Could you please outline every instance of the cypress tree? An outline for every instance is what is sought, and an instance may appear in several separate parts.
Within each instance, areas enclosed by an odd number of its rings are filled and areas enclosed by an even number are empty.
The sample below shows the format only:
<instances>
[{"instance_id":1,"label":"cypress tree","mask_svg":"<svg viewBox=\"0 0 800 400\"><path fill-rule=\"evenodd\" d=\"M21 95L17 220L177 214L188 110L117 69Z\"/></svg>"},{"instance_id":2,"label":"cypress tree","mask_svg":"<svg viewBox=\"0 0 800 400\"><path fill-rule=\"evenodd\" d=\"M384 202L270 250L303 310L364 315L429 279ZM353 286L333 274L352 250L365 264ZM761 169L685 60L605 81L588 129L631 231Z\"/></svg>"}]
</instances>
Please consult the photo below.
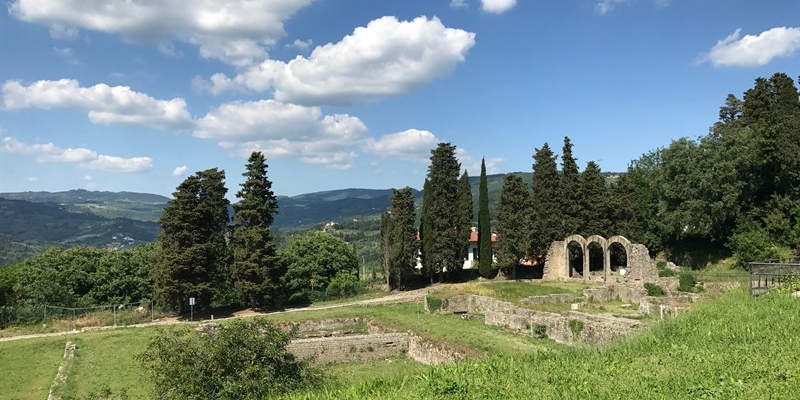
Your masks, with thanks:
<instances>
[{"instance_id":1,"label":"cypress tree","mask_svg":"<svg viewBox=\"0 0 800 400\"><path fill-rule=\"evenodd\" d=\"M435 272L431 263L427 262L427 257L425 256L431 252L431 240L426 239L431 236L432 228L431 218L428 217L428 209L429 211L432 196L426 195L431 192L430 186L430 182L426 177L423 188L423 201L421 213L419 235L420 258L422 265L424 274L430 278L430 282L433 283L433 279Z\"/></svg>"},{"instance_id":2,"label":"cypress tree","mask_svg":"<svg viewBox=\"0 0 800 400\"><path fill-rule=\"evenodd\" d=\"M581 177L581 199L583 214L581 219L584 223L580 233L584 236L597 235L605 236L610 235L611 223L608 217L608 199L609 190L606 185L605 177L602 174L599 165L593 161L589 161Z\"/></svg>"},{"instance_id":3,"label":"cypress tree","mask_svg":"<svg viewBox=\"0 0 800 400\"><path fill-rule=\"evenodd\" d=\"M436 149L432 150L431 163L428 169L428 187L424 194L427 205L425 212L426 222L430 224L429 230L423 237L423 245L425 249L424 263L427 270L439 273L439 280L443 281L445 270L450 271L461 268L463 264L462 243L462 237L459 231L459 209L453 205L458 205L458 184L460 165L455 156L455 146L448 143L439 143Z\"/></svg>"},{"instance_id":4,"label":"cypress tree","mask_svg":"<svg viewBox=\"0 0 800 400\"><path fill-rule=\"evenodd\" d=\"M580 174L576 160L573 155L572 150L573 146L568 136L565 136L562 151L561 160L560 193L558 198L560 205L561 219L560 230L557 234L558 237L564 237L577 232L580 225L581 207L579 200Z\"/></svg>"},{"instance_id":5,"label":"cypress tree","mask_svg":"<svg viewBox=\"0 0 800 400\"><path fill-rule=\"evenodd\" d=\"M558 210L559 202L558 197L560 193L559 177L556 166L556 157L546 142L540 149L536 149L534 157L532 180L531 221L531 232L530 255L542 262L553 240L564 240L559 237L560 216L553 210Z\"/></svg>"},{"instance_id":6,"label":"cypress tree","mask_svg":"<svg viewBox=\"0 0 800 400\"><path fill-rule=\"evenodd\" d=\"M158 238L159 249L156 263L152 272L156 300L166 308L182 311L188 298L195 297L200 307L207 308L221 283L223 271L228 261L227 248L225 236L227 232L229 202L225 197L227 190L224 185L224 171L214 168L199 172L189 177L179 185L158 221L162 228Z\"/></svg>"},{"instance_id":7,"label":"cypress tree","mask_svg":"<svg viewBox=\"0 0 800 400\"><path fill-rule=\"evenodd\" d=\"M458 229L461 236L462 246L461 253L466 260L470 240L473 215L473 204L472 191L467 171L465 169L459 181L458 192L458 206L459 216Z\"/></svg>"},{"instance_id":8,"label":"cypress tree","mask_svg":"<svg viewBox=\"0 0 800 400\"><path fill-rule=\"evenodd\" d=\"M507 274L511 273L512 279L516 279L516 269L522 259L526 257L529 247L531 234L529 225L531 209L530 205L531 195L523 180L519 175L511 174L505 174L497 205L497 243L496 254L498 266Z\"/></svg>"},{"instance_id":9,"label":"cypress tree","mask_svg":"<svg viewBox=\"0 0 800 400\"><path fill-rule=\"evenodd\" d=\"M479 207L478 230L479 254L479 269L482 276L487 277L491 274L492 268L492 256L493 252L491 240L492 232L491 228L489 210L488 187L486 175L485 159L482 158L479 188Z\"/></svg>"},{"instance_id":10,"label":"cypress tree","mask_svg":"<svg viewBox=\"0 0 800 400\"><path fill-rule=\"evenodd\" d=\"M230 276L234 289L240 298L244 300L252 307L265 304L280 305L283 299L280 281L285 272L284 266L277 254L275 242L271 234L271 225L274 221L274 216L279 210L277 199L272 190L272 182L268 179L266 159L261 152L253 152L249 158L243 175L246 179L241 184L241 189L235 194L240 201L233 205L234 212L233 217L235 225L231 239L234 248L232 265Z\"/></svg>"},{"instance_id":11,"label":"cypress tree","mask_svg":"<svg viewBox=\"0 0 800 400\"><path fill-rule=\"evenodd\" d=\"M416 264L418 249L416 237L414 203L414 196L410 186L399 190L394 189L390 199L392 205L390 215L389 230L391 238L389 245L389 275L395 279L386 280L390 285L390 289L395 288L403 289L405 280L413 271Z\"/></svg>"}]
</instances>

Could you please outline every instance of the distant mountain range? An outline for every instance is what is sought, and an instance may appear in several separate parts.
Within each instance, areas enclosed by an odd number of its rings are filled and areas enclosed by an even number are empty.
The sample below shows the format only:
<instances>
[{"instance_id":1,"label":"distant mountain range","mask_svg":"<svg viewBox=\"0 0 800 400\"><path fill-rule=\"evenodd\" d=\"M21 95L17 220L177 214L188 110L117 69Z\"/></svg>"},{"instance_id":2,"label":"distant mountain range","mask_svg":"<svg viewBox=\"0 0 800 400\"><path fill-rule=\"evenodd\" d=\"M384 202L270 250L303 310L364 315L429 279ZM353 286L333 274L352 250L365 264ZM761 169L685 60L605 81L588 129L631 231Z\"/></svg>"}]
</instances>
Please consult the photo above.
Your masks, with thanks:
<instances>
[{"instance_id":1,"label":"distant mountain range","mask_svg":"<svg viewBox=\"0 0 800 400\"><path fill-rule=\"evenodd\" d=\"M70 246L75 245L103 246L111 248L122 248L142 242L154 241L160 229L157 221L170 198L158 195L130 192L104 192L79 189L59 192L30 192L0 193L0 265L24 259L52 245ZM278 230L285 229L321 228L325 223L376 216L388 208L391 189L355 189L351 188L303 194L295 196L278 196L280 211L275 217L273 227ZM503 174L487 175L489 194L490 212L493 212L503 181ZM479 177L470 177L475 208L474 213L477 219ZM422 192L412 189L419 206L421 202ZM529 184L532 173L518 173ZM606 173L607 179L613 180L616 174Z\"/></svg>"}]
</instances>

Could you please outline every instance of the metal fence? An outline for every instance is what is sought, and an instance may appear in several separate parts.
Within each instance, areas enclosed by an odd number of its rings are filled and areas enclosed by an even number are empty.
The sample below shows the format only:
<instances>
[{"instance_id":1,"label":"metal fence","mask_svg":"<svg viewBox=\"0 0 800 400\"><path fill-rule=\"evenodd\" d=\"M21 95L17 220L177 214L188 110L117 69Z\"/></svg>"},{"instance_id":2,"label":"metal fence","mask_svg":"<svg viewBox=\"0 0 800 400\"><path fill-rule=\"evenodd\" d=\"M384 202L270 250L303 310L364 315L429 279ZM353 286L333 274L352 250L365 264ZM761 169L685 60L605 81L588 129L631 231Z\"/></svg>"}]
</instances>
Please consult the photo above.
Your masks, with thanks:
<instances>
[{"instance_id":1,"label":"metal fence","mask_svg":"<svg viewBox=\"0 0 800 400\"><path fill-rule=\"evenodd\" d=\"M800 278L800 256L787 259L776 259L752 262L748 264L749 278L749 287L751 296L757 296L771 290L778 289L794 279Z\"/></svg>"}]
</instances>

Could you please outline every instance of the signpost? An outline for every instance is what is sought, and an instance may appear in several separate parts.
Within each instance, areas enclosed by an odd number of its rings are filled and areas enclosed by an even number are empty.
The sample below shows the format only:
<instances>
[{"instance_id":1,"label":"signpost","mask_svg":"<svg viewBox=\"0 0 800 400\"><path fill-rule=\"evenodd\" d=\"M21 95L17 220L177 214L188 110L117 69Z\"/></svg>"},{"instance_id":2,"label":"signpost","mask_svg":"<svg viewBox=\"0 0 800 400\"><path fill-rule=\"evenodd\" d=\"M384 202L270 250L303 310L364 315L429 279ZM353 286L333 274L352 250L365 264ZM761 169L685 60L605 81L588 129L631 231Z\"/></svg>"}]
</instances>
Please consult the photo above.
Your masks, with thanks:
<instances>
[{"instance_id":1,"label":"signpost","mask_svg":"<svg viewBox=\"0 0 800 400\"><path fill-rule=\"evenodd\" d=\"M189 299L190 311L190 321L193 321L193 306L195 305L195 301L196 302L194 297L190 297Z\"/></svg>"}]
</instances>

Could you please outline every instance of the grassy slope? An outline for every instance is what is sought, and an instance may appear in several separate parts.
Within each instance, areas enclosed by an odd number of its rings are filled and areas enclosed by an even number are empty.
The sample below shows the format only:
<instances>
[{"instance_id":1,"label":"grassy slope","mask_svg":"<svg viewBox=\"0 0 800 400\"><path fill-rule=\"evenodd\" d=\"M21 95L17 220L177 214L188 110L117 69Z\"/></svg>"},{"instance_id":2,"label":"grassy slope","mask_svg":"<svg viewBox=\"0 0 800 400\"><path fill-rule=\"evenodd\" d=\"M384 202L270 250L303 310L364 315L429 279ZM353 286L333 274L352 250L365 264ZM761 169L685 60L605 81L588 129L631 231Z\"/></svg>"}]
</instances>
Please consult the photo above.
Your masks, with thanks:
<instances>
[{"instance_id":1,"label":"grassy slope","mask_svg":"<svg viewBox=\"0 0 800 400\"><path fill-rule=\"evenodd\" d=\"M34 399L38 400L46 398L63 356L66 339L62 337L56 338L46 338L21 341L5 342L0 345L0 386L0 399L17 400Z\"/></svg>"},{"instance_id":2,"label":"grassy slope","mask_svg":"<svg viewBox=\"0 0 800 400\"><path fill-rule=\"evenodd\" d=\"M572 348L557 352L541 352L523 356L501 356L482 361L433 368L403 380L395 378L351 385L338 391L307 393L294 397L311 398L364 398L405 399L438 398L508 399L512 398L565 399L579 398L606 399L632 398L649 399L697 398L752 399L761 398L794 399L800 387L800 353L797 349L800 341L800 300L786 297L749 298L744 291L735 291L716 301L699 305L694 309L655 326L644 334L602 349Z\"/></svg>"}]
</instances>

